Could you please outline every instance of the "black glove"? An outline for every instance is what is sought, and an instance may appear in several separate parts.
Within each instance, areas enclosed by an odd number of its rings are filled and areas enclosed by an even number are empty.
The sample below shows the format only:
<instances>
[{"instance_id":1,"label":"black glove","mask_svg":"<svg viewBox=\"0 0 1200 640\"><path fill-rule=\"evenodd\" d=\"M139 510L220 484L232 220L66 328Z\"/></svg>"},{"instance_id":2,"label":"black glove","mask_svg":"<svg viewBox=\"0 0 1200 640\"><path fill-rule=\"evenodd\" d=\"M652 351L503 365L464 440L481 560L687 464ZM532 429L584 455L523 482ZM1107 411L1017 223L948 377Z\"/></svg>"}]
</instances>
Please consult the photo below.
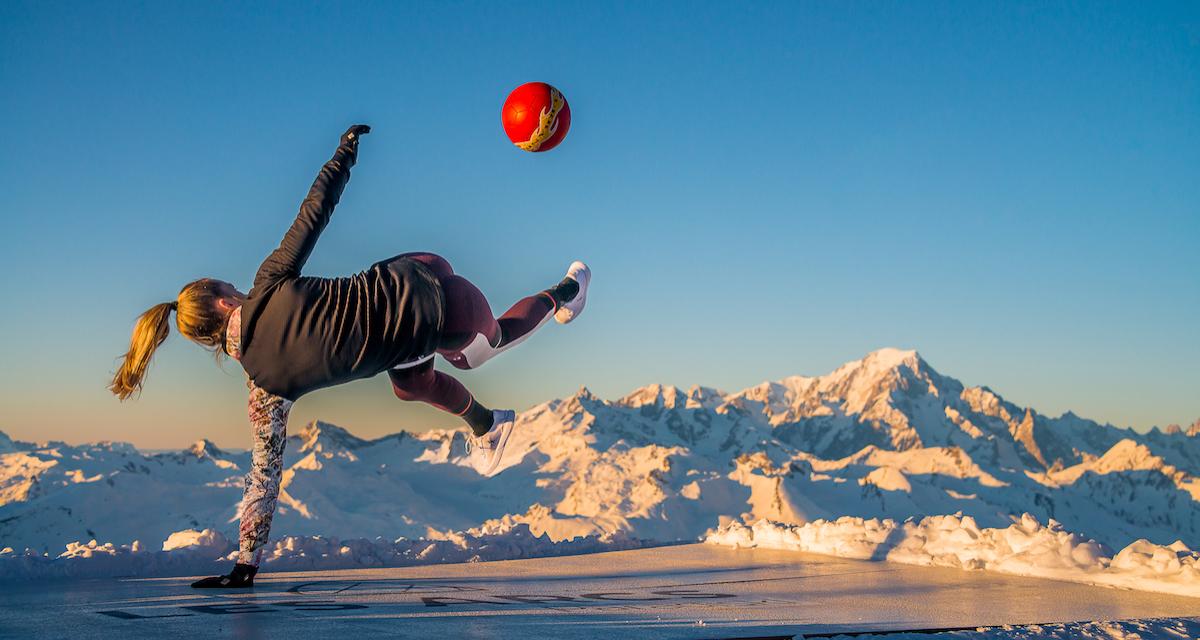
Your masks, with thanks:
<instances>
[{"instance_id":1,"label":"black glove","mask_svg":"<svg viewBox=\"0 0 1200 640\"><path fill-rule=\"evenodd\" d=\"M253 579L259 568L252 565L237 563L229 575L205 578L191 584L192 588L248 588L253 586Z\"/></svg>"},{"instance_id":2,"label":"black glove","mask_svg":"<svg viewBox=\"0 0 1200 640\"><path fill-rule=\"evenodd\" d=\"M340 145L348 145L356 148L359 138L363 135L370 133L371 129L368 125L359 124L353 125L341 136Z\"/></svg>"}]
</instances>

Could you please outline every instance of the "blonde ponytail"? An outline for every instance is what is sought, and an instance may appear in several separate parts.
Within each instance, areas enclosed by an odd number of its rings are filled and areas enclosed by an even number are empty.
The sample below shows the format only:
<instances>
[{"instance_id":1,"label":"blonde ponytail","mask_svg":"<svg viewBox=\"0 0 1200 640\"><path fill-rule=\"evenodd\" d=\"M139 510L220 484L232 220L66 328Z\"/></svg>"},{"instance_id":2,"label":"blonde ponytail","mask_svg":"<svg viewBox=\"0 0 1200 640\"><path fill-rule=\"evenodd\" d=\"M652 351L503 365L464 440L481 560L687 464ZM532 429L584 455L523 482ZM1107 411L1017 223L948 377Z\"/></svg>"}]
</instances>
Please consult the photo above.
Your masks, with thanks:
<instances>
[{"instance_id":1,"label":"blonde ponytail","mask_svg":"<svg viewBox=\"0 0 1200 640\"><path fill-rule=\"evenodd\" d=\"M154 306L138 317L132 333L129 350L124 354L122 364L108 388L123 401L141 389L148 366L155 351L167 338L171 310L176 312L176 329L185 337L211 351L219 360L223 354L228 308L222 310L219 300L244 298L233 285L219 280L204 278L189 283L182 288L176 302L162 303Z\"/></svg>"},{"instance_id":2,"label":"blonde ponytail","mask_svg":"<svg viewBox=\"0 0 1200 640\"><path fill-rule=\"evenodd\" d=\"M122 363L108 388L123 401L141 389L148 366L155 351L168 337L170 313L177 307L175 302L156 304L138 317L132 333L129 350L124 354Z\"/></svg>"}]
</instances>

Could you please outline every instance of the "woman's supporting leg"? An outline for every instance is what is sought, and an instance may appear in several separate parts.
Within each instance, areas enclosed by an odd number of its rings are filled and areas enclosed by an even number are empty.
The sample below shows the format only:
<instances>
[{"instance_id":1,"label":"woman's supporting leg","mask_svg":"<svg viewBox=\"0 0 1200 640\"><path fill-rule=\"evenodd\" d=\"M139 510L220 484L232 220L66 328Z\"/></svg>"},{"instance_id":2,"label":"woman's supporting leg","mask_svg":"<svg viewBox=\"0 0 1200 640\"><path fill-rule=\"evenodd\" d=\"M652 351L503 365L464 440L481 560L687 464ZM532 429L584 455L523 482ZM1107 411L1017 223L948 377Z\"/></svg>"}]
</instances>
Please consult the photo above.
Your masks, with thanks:
<instances>
[{"instance_id":1,"label":"woman's supporting leg","mask_svg":"<svg viewBox=\"0 0 1200 640\"><path fill-rule=\"evenodd\" d=\"M271 525L280 489L283 453L286 442L286 427L292 402L267 392L250 382L249 387L249 413L254 439L251 455L251 466L245 478L244 492L240 513L240 537L238 563L257 566L262 547L267 543Z\"/></svg>"},{"instance_id":2,"label":"woman's supporting leg","mask_svg":"<svg viewBox=\"0 0 1200 640\"><path fill-rule=\"evenodd\" d=\"M492 427L493 419L492 410L476 401L471 393L456 379L449 375L435 370L433 361L429 360L417 366L404 369L391 369L389 373L395 395L402 400L424 402L441 410L462 417L468 424L476 435L482 435Z\"/></svg>"}]
</instances>

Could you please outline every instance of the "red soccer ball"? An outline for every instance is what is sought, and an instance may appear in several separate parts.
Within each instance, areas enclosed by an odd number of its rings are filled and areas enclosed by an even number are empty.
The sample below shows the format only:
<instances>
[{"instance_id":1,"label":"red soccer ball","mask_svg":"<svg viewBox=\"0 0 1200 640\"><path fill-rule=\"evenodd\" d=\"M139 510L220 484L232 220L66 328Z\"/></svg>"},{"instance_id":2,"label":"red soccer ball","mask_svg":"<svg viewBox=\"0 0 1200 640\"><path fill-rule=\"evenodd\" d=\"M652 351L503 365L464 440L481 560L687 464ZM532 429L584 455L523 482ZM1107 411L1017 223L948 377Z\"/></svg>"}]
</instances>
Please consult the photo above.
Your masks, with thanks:
<instances>
[{"instance_id":1,"label":"red soccer ball","mask_svg":"<svg viewBox=\"0 0 1200 640\"><path fill-rule=\"evenodd\" d=\"M530 152L543 152L554 148L561 142L569 130L571 119L569 106L563 94L551 85L541 82L531 82L519 86L510 93L502 108L502 123L507 135L517 147Z\"/></svg>"}]
</instances>

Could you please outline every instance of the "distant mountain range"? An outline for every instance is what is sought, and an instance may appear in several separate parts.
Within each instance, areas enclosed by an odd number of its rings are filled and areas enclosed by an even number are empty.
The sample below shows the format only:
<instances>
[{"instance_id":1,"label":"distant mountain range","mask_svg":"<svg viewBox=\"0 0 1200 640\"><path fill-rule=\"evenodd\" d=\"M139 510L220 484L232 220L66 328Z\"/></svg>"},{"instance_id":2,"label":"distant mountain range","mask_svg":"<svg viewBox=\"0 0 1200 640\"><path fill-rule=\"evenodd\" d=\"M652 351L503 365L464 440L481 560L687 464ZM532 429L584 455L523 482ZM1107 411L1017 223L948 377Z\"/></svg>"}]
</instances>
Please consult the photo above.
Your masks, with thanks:
<instances>
[{"instance_id":1,"label":"distant mountain range","mask_svg":"<svg viewBox=\"0 0 1200 640\"><path fill-rule=\"evenodd\" d=\"M1007 526L1010 516L1028 512L1118 549L1139 538L1200 548L1200 423L1142 434L1066 414L1054 419L1008 402L987 387L968 387L936 371L915 352L883 348L821 377L792 377L728 394L706 387L645 386L616 401L603 401L584 389L570 397L543 403L522 413L499 474L484 479L465 463L463 431L402 432L372 441L320 420L295 430L287 445L283 490L273 536L401 537L444 536L469 529L484 533L521 523L556 540L595 533L620 533L651 540L696 540L721 522L761 518L793 524L841 515L895 518L961 512L975 517L981 526ZM249 454L222 450L203 440L178 453L144 454L128 444L107 442L77 446L15 442L0 432L0 546L57 553L69 542L91 540L158 545L176 530L213 528L235 538L237 505Z\"/></svg>"}]
</instances>

